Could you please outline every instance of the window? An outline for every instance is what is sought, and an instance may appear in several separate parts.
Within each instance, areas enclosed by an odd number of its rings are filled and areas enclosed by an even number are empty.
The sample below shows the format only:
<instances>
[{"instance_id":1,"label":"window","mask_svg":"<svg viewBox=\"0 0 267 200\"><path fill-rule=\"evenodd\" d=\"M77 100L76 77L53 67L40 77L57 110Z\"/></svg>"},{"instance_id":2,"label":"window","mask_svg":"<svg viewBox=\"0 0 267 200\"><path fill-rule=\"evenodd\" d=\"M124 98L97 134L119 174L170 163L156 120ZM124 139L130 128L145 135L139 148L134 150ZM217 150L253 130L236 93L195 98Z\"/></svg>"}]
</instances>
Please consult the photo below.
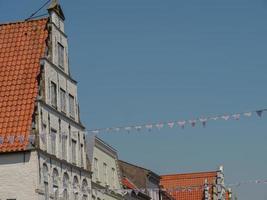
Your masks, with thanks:
<instances>
[{"instance_id":1,"label":"window","mask_svg":"<svg viewBox=\"0 0 267 200\"><path fill-rule=\"evenodd\" d=\"M66 113L66 92L62 89L60 89L60 97L61 111L65 113Z\"/></svg>"},{"instance_id":2,"label":"window","mask_svg":"<svg viewBox=\"0 0 267 200\"><path fill-rule=\"evenodd\" d=\"M107 186L108 184L108 173L107 169L108 171L107 164L105 163L103 163L103 167L104 173L103 171L104 177L104 181Z\"/></svg>"},{"instance_id":3,"label":"window","mask_svg":"<svg viewBox=\"0 0 267 200\"><path fill-rule=\"evenodd\" d=\"M73 186L74 196L74 200L78 200L79 199L78 188L79 190L78 183L78 178L75 176L74 175Z\"/></svg>"},{"instance_id":4,"label":"window","mask_svg":"<svg viewBox=\"0 0 267 200\"><path fill-rule=\"evenodd\" d=\"M87 193L88 185L88 183L86 179L85 178L82 182L82 191L83 193Z\"/></svg>"},{"instance_id":5,"label":"window","mask_svg":"<svg viewBox=\"0 0 267 200\"><path fill-rule=\"evenodd\" d=\"M57 131L53 129L51 129L51 153L54 155L56 155L56 145L57 135Z\"/></svg>"},{"instance_id":6,"label":"window","mask_svg":"<svg viewBox=\"0 0 267 200\"><path fill-rule=\"evenodd\" d=\"M62 69L64 69L64 46L62 44L58 43L58 66Z\"/></svg>"},{"instance_id":7,"label":"window","mask_svg":"<svg viewBox=\"0 0 267 200\"><path fill-rule=\"evenodd\" d=\"M55 108L57 108L57 85L53 82L51 82L51 105Z\"/></svg>"},{"instance_id":8,"label":"window","mask_svg":"<svg viewBox=\"0 0 267 200\"><path fill-rule=\"evenodd\" d=\"M96 180L98 180L99 176L98 163L98 159L96 158L94 158L94 172Z\"/></svg>"},{"instance_id":9,"label":"window","mask_svg":"<svg viewBox=\"0 0 267 200\"><path fill-rule=\"evenodd\" d=\"M69 177L67 173L64 173L63 178L63 200L69 200L68 188L69 186Z\"/></svg>"},{"instance_id":10,"label":"window","mask_svg":"<svg viewBox=\"0 0 267 200\"><path fill-rule=\"evenodd\" d=\"M83 161L84 157L84 151L83 144L81 144L81 155L80 153L81 157L81 167L84 167L84 159Z\"/></svg>"},{"instance_id":11,"label":"window","mask_svg":"<svg viewBox=\"0 0 267 200\"><path fill-rule=\"evenodd\" d=\"M76 161L77 149L76 151L77 147L77 142L74 140L72 140L72 160L73 164L76 164L77 159Z\"/></svg>"},{"instance_id":12,"label":"window","mask_svg":"<svg viewBox=\"0 0 267 200\"><path fill-rule=\"evenodd\" d=\"M116 169L112 168L111 179L112 183L112 187L115 188L115 170Z\"/></svg>"},{"instance_id":13,"label":"window","mask_svg":"<svg viewBox=\"0 0 267 200\"><path fill-rule=\"evenodd\" d=\"M75 118L75 106L74 95L73 97L70 93L69 96L69 108L70 116L73 118Z\"/></svg>"},{"instance_id":14,"label":"window","mask_svg":"<svg viewBox=\"0 0 267 200\"><path fill-rule=\"evenodd\" d=\"M49 194L48 179L48 168L46 164L44 164L43 167L43 174L44 186L44 190L45 200L49 200Z\"/></svg>"},{"instance_id":15,"label":"window","mask_svg":"<svg viewBox=\"0 0 267 200\"><path fill-rule=\"evenodd\" d=\"M42 134L40 134L40 138L42 143L43 143L45 149L47 150L47 128L46 124L43 123L42 126Z\"/></svg>"},{"instance_id":16,"label":"window","mask_svg":"<svg viewBox=\"0 0 267 200\"><path fill-rule=\"evenodd\" d=\"M53 171L52 177L53 183L53 187L54 199L57 200L59 199L59 189L58 191L59 185L58 180L59 176L58 172L55 168Z\"/></svg>"},{"instance_id":17,"label":"window","mask_svg":"<svg viewBox=\"0 0 267 200\"><path fill-rule=\"evenodd\" d=\"M62 158L65 160L67 160L67 137L68 137L66 133L63 133L62 136Z\"/></svg>"}]
</instances>

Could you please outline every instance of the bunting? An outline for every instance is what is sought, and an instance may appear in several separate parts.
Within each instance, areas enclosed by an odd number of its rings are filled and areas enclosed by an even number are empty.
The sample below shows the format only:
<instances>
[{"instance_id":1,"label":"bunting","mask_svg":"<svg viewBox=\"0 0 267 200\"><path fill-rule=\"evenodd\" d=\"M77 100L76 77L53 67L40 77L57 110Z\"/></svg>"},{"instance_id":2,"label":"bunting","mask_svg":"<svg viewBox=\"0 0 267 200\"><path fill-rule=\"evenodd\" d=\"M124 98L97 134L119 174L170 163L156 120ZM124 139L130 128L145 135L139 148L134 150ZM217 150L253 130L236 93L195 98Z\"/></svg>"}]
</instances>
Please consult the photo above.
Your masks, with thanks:
<instances>
[{"instance_id":1,"label":"bunting","mask_svg":"<svg viewBox=\"0 0 267 200\"><path fill-rule=\"evenodd\" d=\"M162 188L146 188L126 189L121 189L123 188L115 189L111 189L107 188L103 189L92 189L88 187L87 190L90 193L95 193L99 192L101 193L110 194L111 192L118 193L125 195L135 193L135 194L142 193L150 193L156 191L164 191L169 193L184 192L192 192L202 190L204 191L206 187L220 186L226 190L236 187L237 188L243 185L247 185L254 184L258 185L261 184L267 184L267 179L255 179L257 180L239 181L239 182L222 185L218 184L211 184L203 183L203 185L180 186L175 187L166 189Z\"/></svg>"},{"instance_id":2,"label":"bunting","mask_svg":"<svg viewBox=\"0 0 267 200\"><path fill-rule=\"evenodd\" d=\"M261 118L263 114L267 109L262 109L253 111L236 113L229 114L225 114L212 116L208 116L204 117L204 116L196 118L185 120L186 119L178 120L173 120L166 122L152 123L144 124L140 124L128 126L124 126L107 128L102 128L91 130L87 130L87 133L96 135L97 134L103 133L118 132L125 132L129 133L135 131L137 131L146 130L150 132L154 129L160 130L164 128L169 128L171 129L175 127L175 126L179 127L183 129L188 125L192 127L196 127L198 123L204 127L206 127L208 122L210 121L225 120L223 121L236 120L240 120L242 117L249 118L253 116L253 114Z\"/></svg>"}]
</instances>

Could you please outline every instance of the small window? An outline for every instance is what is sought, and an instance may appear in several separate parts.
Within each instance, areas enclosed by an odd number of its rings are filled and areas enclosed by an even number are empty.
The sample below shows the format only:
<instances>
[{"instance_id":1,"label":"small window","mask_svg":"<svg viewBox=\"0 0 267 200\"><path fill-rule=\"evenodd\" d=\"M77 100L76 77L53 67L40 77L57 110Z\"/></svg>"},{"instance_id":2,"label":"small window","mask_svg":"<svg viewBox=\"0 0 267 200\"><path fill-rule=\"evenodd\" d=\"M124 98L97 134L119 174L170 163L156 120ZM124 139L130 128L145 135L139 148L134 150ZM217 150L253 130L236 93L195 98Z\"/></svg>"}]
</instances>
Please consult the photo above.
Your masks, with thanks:
<instances>
[{"instance_id":1,"label":"small window","mask_svg":"<svg viewBox=\"0 0 267 200\"><path fill-rule=\"evenodd\" d=\"M112 183L112 187L115 188L115 170L116 169L112 168L111 179Z\"/></svg>"},{"instance_id":2,"label":"small window","mask_svg":"<svg viewBox=\"0 0 267 200\"><path fill-rule=\"evenodd\" d=\"M83 161L84 157L84 148L82 143L81 145L81 155L80 153L81 157L81 166L83 169L84 165L84 159Z\"/></svg>"},{"instance_id":3,"label":"small window","mask_svg":"<svg viewBox=\"0 0 267 200\"><path fill-rule=\"evenodd\" d=\"M57 108L57 85L53 82L51 82L51 105L55 108Z\"/></svg>"},{"instance_id":4,"label":"small window","mask_svg":"<svg viewBox=\"0 0 267 200\"><path fill-rule=\"evenodd\" d=\"M96 180L98 180L99 176L98 162L98 159L96 158L94 158L94 172Z\"/></svg>"},{"instance_id":5,"label":"small window","mask_svg":"<svg viewBox=\"0 0 267 200\"><path fill-rule=\"evenodd\" d=\"M73 118L75 118L75 106L74 95L73 97L70 93L69 96L69 108L70 116Z\"/></svg>"},{"instance_id":6,"label":"small window","mask_svg":"<svg viewBox=\"0 0 267 200\"><path fill-rule=\"evenodd\" d=\"M76 161L77 149L77 142L74 140L72 140L72 160L73 164L76 164L77 160Z\"/></svg>"},{"instance_id":7,"label":"small window","mask_svg":"<svg viewBox=\"0 0 267 200\"><path fill-rule=\"evenodd\" d=\"M44 164L43 167L43 174L44 186L45 200L49 200L49 194L48 179L48 168L46 164Z\"/></svg>"},{"instance_id":8,"label":"small window","mask_svg":"<svg viewBox=\"0 0 267 200\"><path fill-rule=\"evenodd\" d=\"M105 163L103 163L103 167L104 179L105 184L108 185L108 171L107 164Z\"/></svg>"},{"instance_id":9,"label":"small window","mask_svg":"<svg viewBox=\"0 0 267 200\"><path fill-rule=\"evenodd\" d=\"M58 66L62 69L64 70L64 46L62 44L58 43Z\"/></svg>"},{"instance_id":10,"label":"small window","mask_svg":"<svg viewBox=\"0 0 267 200\"><path fill-rule=\"evenodd\" d=\"M55 169L54 168L52 177L53 183L53 187L54 199L57 200L59 199L59 188L58 190L59 186L59 180L58 182L59 176L58 171Z\"/></svg>"},{"instance_id":11,"label":"small window","mask_svg":"<svg viewBox=\"0 0 267 200\"><path fill-rule=\"evenodd\" d=\"M62 137L62 158L65 160L67 160L67 144L68 136L65 134L63 134Z\"/></svg>"},{"instance_id":12,"label":"small window","mask_svg":"<svg viewBox=\"0 0 267 200\"><path fill-rule=\"evenodd\" d=\"M78 183L79 185L78 179L75 175L73 182L74 196L74 200L78 200L79 198L78 188L79 189Z\"/></svg>"},{"instance_id":13,"label":"small window","mask_svg":"<svg viewBox=\"0 0 267 200\"><path fill-rule=\"evenodd\" d=\"M61 111L65 113L66 113L66 93L61 87L60 92L60 97Z\"/></svg>"},{"instance_id":14,"label":"small window","mask_svg":"<svg viewBox=\"0 0 267 200\"><path fill-rule=\"evenodd\" d=\"M53 129L51 129L51 153L54 155L56 155L56 149L57 151L56 147L57 133L57 131Z\"/></svg>"}]
</instances>

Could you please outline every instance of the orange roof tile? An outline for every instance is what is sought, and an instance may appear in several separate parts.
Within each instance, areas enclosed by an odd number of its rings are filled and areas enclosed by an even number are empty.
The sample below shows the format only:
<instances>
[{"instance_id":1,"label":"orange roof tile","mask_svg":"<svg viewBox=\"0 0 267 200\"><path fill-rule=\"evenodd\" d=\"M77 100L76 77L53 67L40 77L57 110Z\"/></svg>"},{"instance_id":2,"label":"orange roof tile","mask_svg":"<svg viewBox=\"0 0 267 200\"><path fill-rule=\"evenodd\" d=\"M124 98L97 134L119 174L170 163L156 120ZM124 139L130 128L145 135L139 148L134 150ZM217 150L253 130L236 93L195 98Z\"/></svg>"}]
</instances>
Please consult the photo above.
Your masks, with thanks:
<instances>
[{"instance_id":1,"label":"orange roof tile","mask_svg":"<svg viewBox=\"0 0 267 200\"><path fill-rule=\"evenodd\" d=\"M137 188L129 179L124 177L122 180L122 183L125 188L130 189L137 189Z\"/></svg>"},{"instance_id":2,"label":"orange roof tile","mask_svg":"<svg viewBox=\"0 0 267 200\"><path fill-rule=\"evenodd\" d=\"M34 109L34 105L38 90L38 83L37 79L40 69L40 58L44 56L46 44L46 40L48 36L48 32L46 26L48 18L41 19L7 24L0 24L0 134L1 138L4 138L3 144L0 144L0 152L5 152L25 150L28 144L28 140L21 143L18 139L18 135L28 139L31 130L32 116ZM15 138L14 142L9 142L10 136Z\"/></svg>"},{"instance_id":3,"label":"orange roof tile","mask_svg":"<svg viewBox=\"0 0 267 200\"><path fill-rule=\"evenodd\" d=\"M163 188L167 190L171 190L176 188L179 187L181 188L186 187L192 187L192 189L190 190L181 190L170 192L170 194L174 199L179 200L203 200L204 196L204 189L203 187L205 183L205 180L207 180L209 185L210 184L214 184L215 180L216 180L217 172L202 172L198 173L179 174L169 175L165 175L161 176L161 179L160 184ZM211 189L209 193L212 193Z\"/></svg>"}]
</instances>

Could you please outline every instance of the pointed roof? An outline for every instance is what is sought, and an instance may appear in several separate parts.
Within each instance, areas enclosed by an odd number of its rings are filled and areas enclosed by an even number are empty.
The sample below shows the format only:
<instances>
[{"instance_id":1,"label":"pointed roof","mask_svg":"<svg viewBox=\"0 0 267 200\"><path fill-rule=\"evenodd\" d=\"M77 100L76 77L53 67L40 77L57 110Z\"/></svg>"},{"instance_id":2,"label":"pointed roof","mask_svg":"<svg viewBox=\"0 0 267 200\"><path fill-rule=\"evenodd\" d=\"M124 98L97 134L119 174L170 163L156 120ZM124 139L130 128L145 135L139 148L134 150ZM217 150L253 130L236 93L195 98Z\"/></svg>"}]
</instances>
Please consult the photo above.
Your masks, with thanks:
<instances>
[{"instance_id":1,"label":"pointed roof","mask_svg":"<svg viewBox=\"0 0 267 200\"><path fill-rule=\"evenodd\" d=\"M46 27L48 20L48 18L4 24L0 24L0 135L1 139L0 144L0 152L22 151L27 149L29 143L28 138L31 133L31 128L36 98L38 94L38 76L40 72L40 59L45 55L46 41L48 34Z\"/></svg>"},{"instance_id":2,"label":"pointed roof","mask_svg":"<svg viewBox=\"0 0 267 200\"><path fill-rule=\"evenodd\" d=\"M58 1L59 0L52 0L50 5L49 6L47 10L50 12L53 11L57 13L64 21L65 19L65 17L62 9Z\"/></svg>"}]
</instances>

